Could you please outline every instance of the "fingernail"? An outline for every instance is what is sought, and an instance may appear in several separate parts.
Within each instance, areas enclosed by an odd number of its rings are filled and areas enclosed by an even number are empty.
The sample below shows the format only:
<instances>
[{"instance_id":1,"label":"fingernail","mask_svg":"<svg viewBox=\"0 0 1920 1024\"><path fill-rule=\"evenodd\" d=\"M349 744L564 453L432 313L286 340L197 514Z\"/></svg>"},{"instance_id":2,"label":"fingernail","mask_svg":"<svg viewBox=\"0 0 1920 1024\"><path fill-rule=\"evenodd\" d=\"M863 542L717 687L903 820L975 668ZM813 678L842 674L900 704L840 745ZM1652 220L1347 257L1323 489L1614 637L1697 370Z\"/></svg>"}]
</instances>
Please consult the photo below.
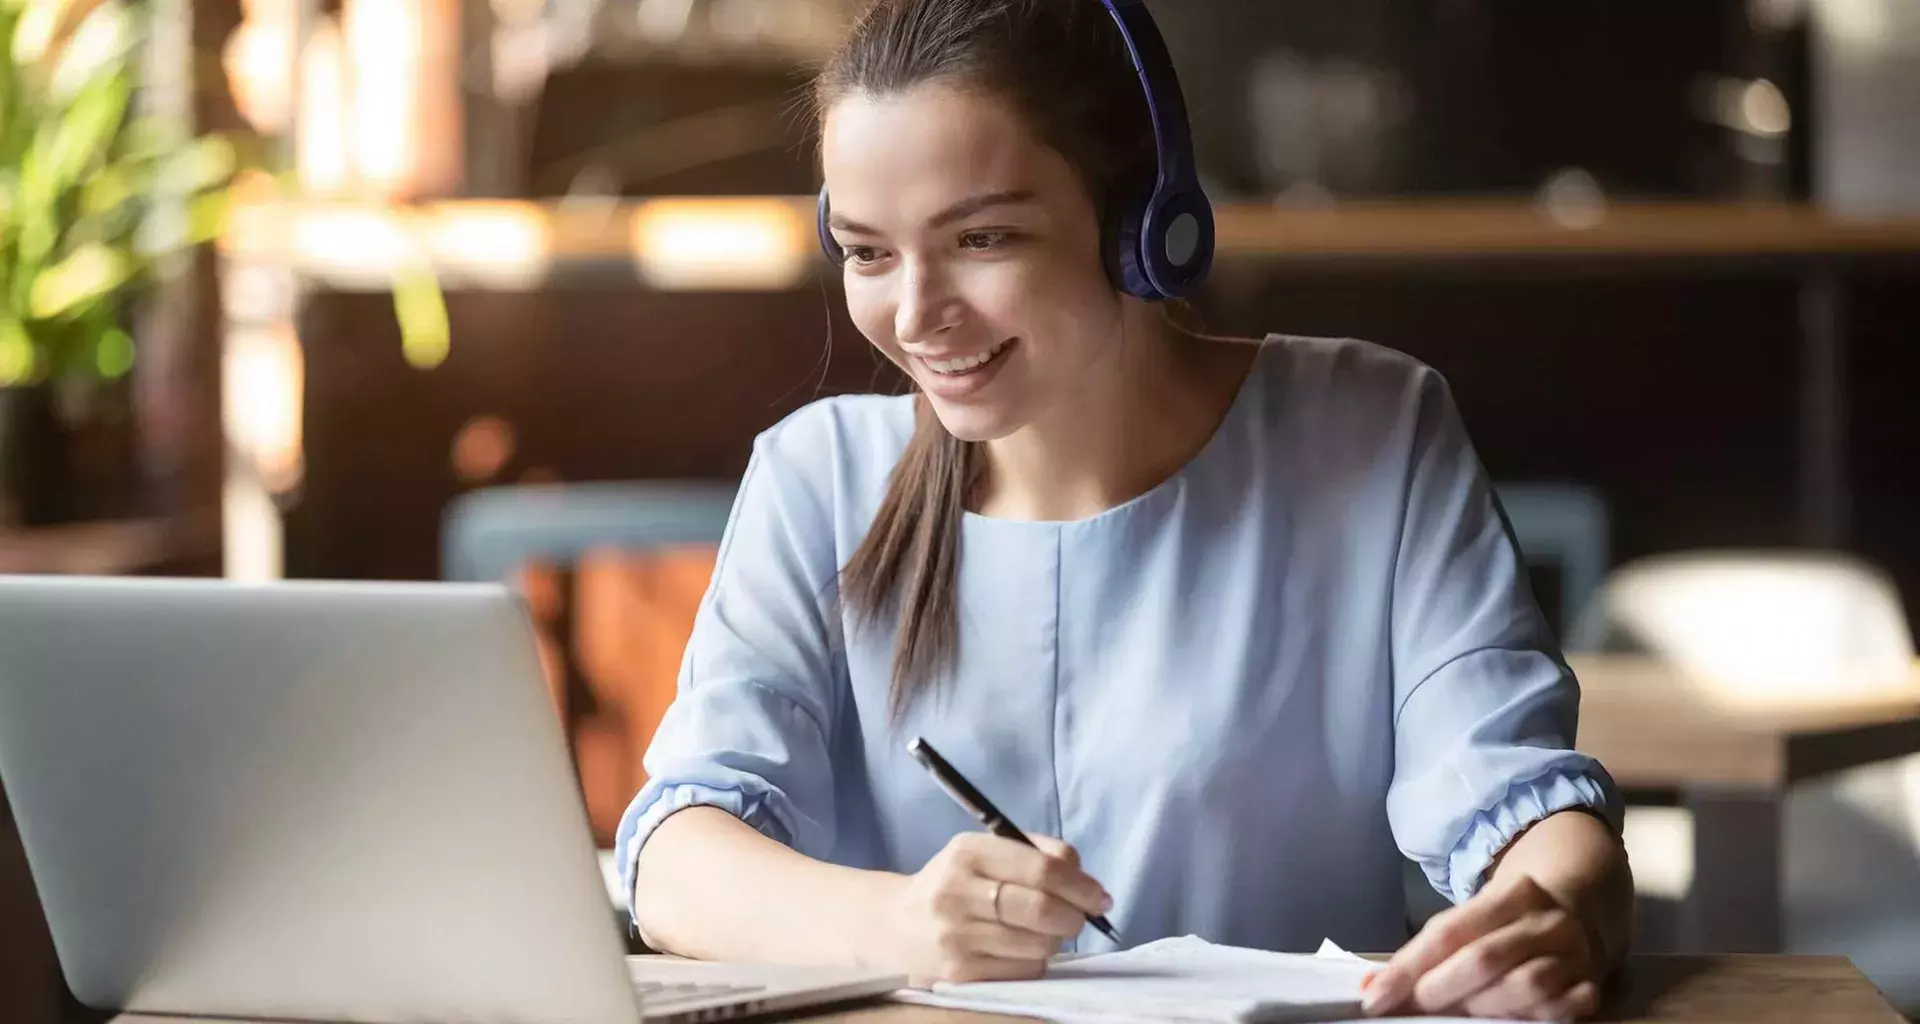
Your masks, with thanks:
<instances>
[{"instance_id":1,"label":"fingernail","mask_svg":"<svg viewBox=\"0 0 1920 1024\"><path fill-rule=\"evenodd\" d=\"M1396 982L1390 977L1382 980L1379 975L1370 975L1362 1002L1362 1010L1369 1015L1379 1015L1396 1007L1401 998Z\"/></svg>"},{"instance_id":2,"label":"fingernail","mask_svg":"<svg viewBox=\"0 0 1920 1024\"><path fill-rule=\"evenodd\" d=\"M1101 899L1101 911L1103 914L1112 910L1115 904L1111 895L1103 892Z\"/></svg>"}]
</instances>

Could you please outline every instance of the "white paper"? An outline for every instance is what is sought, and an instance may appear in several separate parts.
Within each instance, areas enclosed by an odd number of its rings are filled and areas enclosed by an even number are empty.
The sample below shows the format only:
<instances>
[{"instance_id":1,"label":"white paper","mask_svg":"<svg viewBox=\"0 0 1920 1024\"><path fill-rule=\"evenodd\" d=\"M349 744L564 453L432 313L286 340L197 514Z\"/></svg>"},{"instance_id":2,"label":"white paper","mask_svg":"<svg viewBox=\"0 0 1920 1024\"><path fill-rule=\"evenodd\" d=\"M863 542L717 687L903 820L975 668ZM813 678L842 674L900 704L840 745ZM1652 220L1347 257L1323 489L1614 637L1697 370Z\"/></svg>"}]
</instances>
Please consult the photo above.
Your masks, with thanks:
<instances>
[{"instance_id":1,"label":"white paper","mask_svg":"<svg viewBox=\"0 0 1920 1024\"><path fill-rule=\"evenodd\" d=\"M1253 1022L1317 1021L1360 1016L1360 980L1378 967L1334 947L1331 955L1324 944L1320 955L1286 954L1216 945L1194 936L1161 940L1129 950L1054 961L1045 979L1035 981L938 984L930 991L905 991L896 996L905 1002L1040 1018L1070 1024L1135 1024L1143 1020L1238 1024Z\"/></svg>"}]
</instances>

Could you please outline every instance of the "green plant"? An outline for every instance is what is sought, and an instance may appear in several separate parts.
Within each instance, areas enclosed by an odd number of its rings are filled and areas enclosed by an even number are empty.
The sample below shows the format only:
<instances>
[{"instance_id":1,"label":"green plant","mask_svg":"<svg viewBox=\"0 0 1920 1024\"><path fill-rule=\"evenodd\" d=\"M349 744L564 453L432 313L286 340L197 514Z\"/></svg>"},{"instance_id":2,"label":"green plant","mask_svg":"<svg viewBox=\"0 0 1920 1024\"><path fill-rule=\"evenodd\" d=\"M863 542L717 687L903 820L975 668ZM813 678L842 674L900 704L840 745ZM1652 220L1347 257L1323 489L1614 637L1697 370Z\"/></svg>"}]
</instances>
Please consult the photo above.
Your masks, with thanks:
<instances>
[{"instance_id":1,"label":"green plant","mask_svg":"<svg viewBox=\"0 0 1920 1024\"><path fill-rule=\"evenodd\" d=\"M167 257L214 239L221 230L236 159L231 141L219 135L191 135L184 125L136 109L148 8L121 0L0 0L0 387L54 380L81 385L124 376L133 365L134 345L122 322L129 299L150 282Z\"/></svg>"}]
</instances>

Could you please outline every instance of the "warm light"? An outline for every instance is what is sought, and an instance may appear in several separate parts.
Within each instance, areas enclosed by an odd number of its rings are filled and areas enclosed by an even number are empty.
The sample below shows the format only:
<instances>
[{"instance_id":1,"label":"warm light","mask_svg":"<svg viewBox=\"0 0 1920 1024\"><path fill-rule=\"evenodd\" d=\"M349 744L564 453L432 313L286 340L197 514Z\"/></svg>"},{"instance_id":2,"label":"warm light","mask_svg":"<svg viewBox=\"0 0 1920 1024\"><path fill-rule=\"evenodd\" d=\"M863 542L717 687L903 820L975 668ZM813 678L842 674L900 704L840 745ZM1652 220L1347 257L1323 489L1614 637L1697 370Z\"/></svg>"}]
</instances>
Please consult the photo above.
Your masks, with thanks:
<instances>
[{"instance_id":1,"label":"warm light","mask_svg":"<svg viewBox=\"0 0 1920 1024\"><path fill-rule=\"evenodd\" d=\"M351 138L361 182L382 196L407 192L419 167L418 130L421 96L418 88L424 43L419 0L351 0L345 7L343 27L348 65L351 70Z\"/></svg>"},{"instance_id":2,"label":"warm light","mask_svg":"<svg viewBox=\"0 0 1920 1024\"><path fill-rule=\"evenodd\" d=\"M461 27L460 0L348 0L344 8L343 27L349 72L351 140L360 185L380 197L409 197L448 190L458 179L461 154L455 47Z\"/></svg>"},{"instance_id":3,"label":"warm light","mask_svg":"<svg viewBox=\"0 0 1920 1024\"><path fill-rule=\"evenodd\" d=\"M1787 134L1791 127L1791 111L1785 96L1776 85L1766 79L1758 79L1747 84L1742 91L1739 106L1739 119L1742 127L1753 134L1771 137Z\"/></svg>"},{"instance_id":4,"label":"warm light","mask_svg":"<svg viewBox=\"0 0 1920 1024\"><path fill-rule=\"evenodd\" d=\"M263 583L280 580L284 575L284 531L279 512L270 494L256 484L230 474L224 484L222 494L222 542L223 576L232 582Z\"/></svg>"},{"instance_id":5,"label":"warm light","mask_svg":"<svg viewBox=\"0 0 1920 1024\"><path fill-rule=\"evenodd\" d=\"M386 287L403 268L422 259L416 242L397 215L383 208L321 205L299 211L292 225L292 244L297 266L323 268L327 277L335 282L348 281L375 288Z\"/></svg>"},{"instance_id":6,"label":"warm light","mask_svg":"<svg viewBox=\"0 0 1920 1024\"><path fill-rule=\"evenodd\" d=\"M644 281L660 289L774 290L792 287L805 277L814 251L811 222L797 204L780 199L676 199L645 202L633 216L634 259Z\"/></svg>"},{"instance_id":7,"label":"warm light","mask_svg":"<svg viewBox=\"0 0 1920 1024\"><path fill-rule=\"evenodd\" d=\"M1607 198L1602 188L1590 172L1580 168L1567 168L1556 172L1543 183L1536 197L1536 206L1549 219L1560 226L1573 230L1590 230L1604 224L1607 214Z\"/></svg>"},{"instance_id":8,"label":"warm light","mask_svg":"<svg viewBox=\"0 0 1920 1024\"><path fill-rule=\"evenodd\" d=\"M295 0L242 0L243 23L232 35L222 53L222 63L237 107L242 116L259 131L271 135L284 131L290 122L297 33Z\"/></svg>"},{"instance_id":9,"label":"warm light","mask_svg":"<svg viewBox=\"0 0 1920 1024\"><path fill-rule=\"evenodd\" d=\"M350 158L344 56L339 28L332 18L322 18L312 31L301 61L296 163L301 184L310 193L323 195L344 192L350 180Z\"/></svg>"},{"instance_id":10,"label":"warm light","mask_svg":"<svg viewBox=\"0 0 1920 1024\"><path fill-rule=\"evenodd\" d=\"M467 422L454 437L450 460L456 476L464 483L473 484L483 483L496 477L513 457L517 448L516 434L511 424L496 416L479 416Z\"/></svg>"},{"instance_id":11,"label":"warm light","mask_svg":"<svg viewBox=\"0 0 1920 1024\"><path fill-rule=\"evenodd\" d=\"M532 286L543 280L549 263L552 244L550 224L537 207L526 204L502 202L471 202L434 209L423 221L422 236L436 269L444 275L487 287L516 288Z\"/></svg>"},{"instance_id":12,"label":"warm light","mask_svg":"<svg viewBox=\"0 0 1920 1024\"><path fill-rule=\"evenodd\" d=\"M302 426L305 364L298 339L289 325L271 327L230 329L222 353L223 428L232 451L252 469L255 476L272 493L285 493L298 485L304 469Z\"/></svg>"},{"instance_id":13,"label":"warm light","mask_svg":"<svg viewBox=\"0 0 1920 1024\"><path fill-rule=\"evenodd\" d=\"M1883 575L1853 561L1824 557L1700 556L1651 561L1619 571L1608 586L1607 613L1632 639L1673 664L1724 702L1742 704L1813 703L1907 691L1915 686L1914 647L1897 594Z\"/></svg>"},{"instance_id":14,"label":"warm light","mask_svg":"<svg viewBox=\"0 0 1920 1024\"><path fill-rule=\"evenodd\" d=\"M1694 871L1694 821L1689 809L1682 807L1634 806L1626 808L1622 838L1632 865L1634 887L1640 894L1670 899L1681 899L1690 890Z\"/></svg>"}]
</instances>

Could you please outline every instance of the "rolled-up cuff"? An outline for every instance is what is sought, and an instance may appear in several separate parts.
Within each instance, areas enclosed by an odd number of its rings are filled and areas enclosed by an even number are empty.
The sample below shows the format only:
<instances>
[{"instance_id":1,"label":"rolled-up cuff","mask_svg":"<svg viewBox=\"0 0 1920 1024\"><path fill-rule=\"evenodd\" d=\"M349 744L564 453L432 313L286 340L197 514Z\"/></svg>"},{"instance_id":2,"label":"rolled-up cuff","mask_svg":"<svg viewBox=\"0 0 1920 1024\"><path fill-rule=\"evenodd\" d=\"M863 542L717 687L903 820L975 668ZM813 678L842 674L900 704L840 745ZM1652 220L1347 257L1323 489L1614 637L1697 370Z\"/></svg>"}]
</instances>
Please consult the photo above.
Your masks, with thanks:
<instances>
[{"instance_id":1,"label":"rolled-up cuff","mask_svg":"<svg viewBox=\"0 0 1920 1024\"><path fill-rule=\"evenodd\" d=\"M694 806L710 806L724 810L783 845L793 846L792 840L769 806L769 793L688 783L646 787L626 811L616 835L616 858L620 869L625 903L631 923L637 933L638 923L633 905L639 852L660 824L674 813Z\"/></svg>"},{"instance_id":2,"label":"rolled-up cuff","mask_svg":"<svg viewBox=\"0 0 1920 1024\"><path fill-rule=\"evenodd\" d=\"M1514 838L1546 817L1566 810L1587 809L1601 816L1618 835L1622 826L1622 810L1610 777L1596 766L1589 770L1557 769L1510 786L1500 801L1476 814L1443 865L1422 865L1436 889L1456 903L1464 902L1482 888L1489 866Z\"/></svg>"}]
</instances>

